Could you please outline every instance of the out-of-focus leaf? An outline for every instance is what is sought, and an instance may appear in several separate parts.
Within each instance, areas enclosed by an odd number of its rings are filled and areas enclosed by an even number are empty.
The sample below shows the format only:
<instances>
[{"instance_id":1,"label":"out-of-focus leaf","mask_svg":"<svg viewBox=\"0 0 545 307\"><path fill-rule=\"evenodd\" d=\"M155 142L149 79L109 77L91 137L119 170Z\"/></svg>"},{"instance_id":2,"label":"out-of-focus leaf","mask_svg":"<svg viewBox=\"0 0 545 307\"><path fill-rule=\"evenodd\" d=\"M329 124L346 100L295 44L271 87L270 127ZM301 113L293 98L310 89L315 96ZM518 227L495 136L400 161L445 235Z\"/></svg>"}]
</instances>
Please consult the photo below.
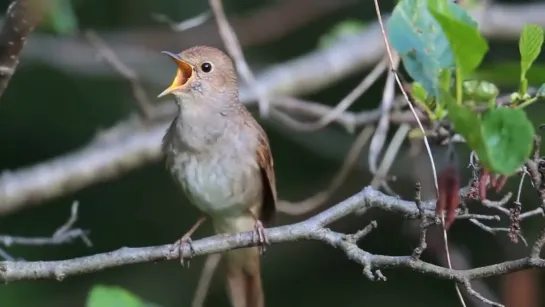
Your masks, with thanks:
<instances>
[{"instance_id":1,"label":"out-of-focus leaf","mask_svg":"<svg viewBox=\"0 0 545 307\"><path fill-rule=\"evenodd\" d=\"M366 24L360 20L354 19L349 19L341 22L332 27L329 31L321 36L318 43L319 48L326 48L330 46L339 40L356 34L360 33L366 29Z\"/></svg>"},{"instance_id":2,"label":"out-of-focus leaf","mask_svg":"<svg viewBox=\"0 0 545 307\"><path fill-rule=\"evenodd\" d=\"M159 307L159 305L152 303L146 302L142 300L138 297L130 292L120 287L115 286L95 285L91 290L87 298L86 307Z\"/></svg>"},{"instance_id":3,"label":"out-of-focus leaf","mask_svg":"<svg viewBox=\"0 0 545 307\"><path fill-rule=\"evenodd\" d=\"M42 20L40 28L50 31L56 34L65 35L72 35L78 31L78 20L76 15L72 4L72 0L49 0L50 7L46 10L46 14Z\"/></svg>"},{"instance_id":4,"label":"out-of-focus leaf","mask_svg":"<svg viewBox=\"0 0 545 307\"><path fill-rule=\"evenodd\" d=\"M519 41L519 48L521 59L521 81L524 79L527 72L531 67L533 63L537 58L540 54L544 39L544 31L542 27L538 25L532 24L524 25Z\"/></svg>"}]
</instances>

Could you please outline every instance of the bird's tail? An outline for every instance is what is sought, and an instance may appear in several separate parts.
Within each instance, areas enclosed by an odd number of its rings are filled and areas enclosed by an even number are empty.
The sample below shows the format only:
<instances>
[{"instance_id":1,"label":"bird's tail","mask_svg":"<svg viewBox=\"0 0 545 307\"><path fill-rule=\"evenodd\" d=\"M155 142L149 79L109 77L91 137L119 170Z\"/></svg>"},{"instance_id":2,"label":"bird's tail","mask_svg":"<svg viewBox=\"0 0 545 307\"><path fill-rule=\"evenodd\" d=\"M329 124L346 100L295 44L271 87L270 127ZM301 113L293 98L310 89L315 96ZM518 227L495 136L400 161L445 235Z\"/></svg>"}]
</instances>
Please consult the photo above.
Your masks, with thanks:
<instances>
[{"instance_id":1,"label":"bird's tail","mask_svg":"<svg viewBox=\"0 0 545 307\"><path fill-rule=\"evenodd\" d=\"M226 253L225 257L227 270L227 290L231 303L233 307L264 307L264 296L262 287L260 267L260 257L258 249L254 247L230 251Z\"/></svg>"},{"instance_id":2,"label":"bird's tail","mask_svg":"<svg viewBox=\"0 0 545 307\"><path fill-rule=\"evenodd\" d=\"M226 266L227 287L227 291L232 307L264 307L264 294L262 286L260 263L260 254L257 247L236 249L225 253L224 258ZM216 232L221 233L250 231L254 229L255 221L251 216L246 217L238 217L236 222L222 225L216 225Z\"/></svg>"}]
</instances>

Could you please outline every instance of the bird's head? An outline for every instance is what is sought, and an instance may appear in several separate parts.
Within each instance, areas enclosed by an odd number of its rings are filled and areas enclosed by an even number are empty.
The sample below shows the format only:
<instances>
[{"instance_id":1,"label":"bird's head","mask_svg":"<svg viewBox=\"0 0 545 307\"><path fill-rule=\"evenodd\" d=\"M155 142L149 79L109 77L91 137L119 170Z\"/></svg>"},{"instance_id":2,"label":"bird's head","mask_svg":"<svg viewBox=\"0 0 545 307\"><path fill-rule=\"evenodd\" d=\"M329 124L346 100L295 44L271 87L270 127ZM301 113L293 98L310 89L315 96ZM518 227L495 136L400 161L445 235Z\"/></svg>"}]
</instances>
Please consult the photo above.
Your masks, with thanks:
<instances>
[{"instance_id":1,"label":"bird's head","mask_svg":"<svg viewBox=\"0 0 545 307\"><path fill-rule=\"evenodd\" d=\"M162 97L168 94L176 96L182 100L216 100L213 98L231 98L238 95L237 77L232 60L223 52L217 48L206 46L197 46L185 50L177 54L166 51L161 52L170 57L177 64L177 73L171 85L157 96Z\"/></svg>"}]
</instances>

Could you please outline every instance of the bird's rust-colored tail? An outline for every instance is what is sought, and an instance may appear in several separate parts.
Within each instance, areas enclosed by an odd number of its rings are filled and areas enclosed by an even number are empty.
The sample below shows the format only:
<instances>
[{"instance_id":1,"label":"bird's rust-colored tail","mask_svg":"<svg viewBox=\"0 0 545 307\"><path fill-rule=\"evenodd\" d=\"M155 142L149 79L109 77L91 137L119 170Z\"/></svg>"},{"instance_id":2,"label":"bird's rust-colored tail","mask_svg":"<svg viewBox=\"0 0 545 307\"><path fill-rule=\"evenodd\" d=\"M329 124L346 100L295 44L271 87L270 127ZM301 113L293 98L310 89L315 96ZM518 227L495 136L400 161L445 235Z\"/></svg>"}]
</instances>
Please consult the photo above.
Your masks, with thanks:
<instances>
[{"instance_id":1,"label":"bird's rust-colored tail","mask_svg":"<svg viewBox=\"0 0 545 307\"><path fill-rule=\"evenodd\" d=\"M254 247L234 250L225 254L227 273L227 290L229 298L233 307L264 307L264 296L262 287L260 267L260 257L258 248Z\"/></svg>"}]
</instances>

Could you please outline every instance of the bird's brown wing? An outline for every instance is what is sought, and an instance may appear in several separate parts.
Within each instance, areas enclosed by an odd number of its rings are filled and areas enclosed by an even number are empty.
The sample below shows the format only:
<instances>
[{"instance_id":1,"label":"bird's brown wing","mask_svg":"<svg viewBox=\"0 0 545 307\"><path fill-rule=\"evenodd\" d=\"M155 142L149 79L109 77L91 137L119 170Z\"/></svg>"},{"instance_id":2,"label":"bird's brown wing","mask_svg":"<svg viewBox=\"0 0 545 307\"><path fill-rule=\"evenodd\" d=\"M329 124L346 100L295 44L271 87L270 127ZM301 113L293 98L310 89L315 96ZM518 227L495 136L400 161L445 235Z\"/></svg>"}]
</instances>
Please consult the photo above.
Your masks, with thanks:
<instances>
[{"instance_id":1,"label":"bird's brown wing","mask_svg":"<svg viewBox=\"0 0 545 307\"><path fill-rule=\"evenodd\" d=\"M261 126L256 122L254 124L259 132L259 141L256 153L257 160L260 168L263 185L263 202L259 218L263 223L268 224L272 223L276 210L277 194L273 159L271 153L268 138Z\"/></svg>"}]
</instances>

